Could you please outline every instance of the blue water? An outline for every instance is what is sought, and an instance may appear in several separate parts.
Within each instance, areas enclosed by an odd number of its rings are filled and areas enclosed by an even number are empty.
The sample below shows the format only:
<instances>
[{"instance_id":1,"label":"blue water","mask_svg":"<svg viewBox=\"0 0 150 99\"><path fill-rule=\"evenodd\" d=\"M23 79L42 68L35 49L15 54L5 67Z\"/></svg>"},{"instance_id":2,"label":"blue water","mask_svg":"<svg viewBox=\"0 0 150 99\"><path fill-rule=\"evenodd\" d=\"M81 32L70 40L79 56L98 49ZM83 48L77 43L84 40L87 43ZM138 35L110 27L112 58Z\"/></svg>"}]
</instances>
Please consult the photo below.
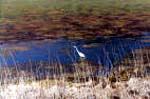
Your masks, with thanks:
<instances>
[{"instance_id":1,"label":"blue water","mask_svg":"<svg viewBox=\"0 0 150 99\"><path fill-rule=\"evenodd\" d=\"M106 67L110 68L117 63L123 60L125 56L129 54L133 51L137 49L145 48L146 47L150 47L150 33L144 33L141 35L133 35L125 36L105 37L97 37L92 40L78 40L62 38L55 40L51 40L33 41L7 44L0 45L0 66L14 66L18 64L22 64L30 62L38 62L43 61L48 63L49 64L54 64L59 62L61 64L71 64L80 60L80 58L78 54L74 48L72 47L75 45L78 47L79 51L80 51L85 54L86 58L86 60L92 61L93 63L100 64ZM13 50L11 49L16 47L21 47L25 48L25 50L21 50L17 49ZM92 45L94 46L87 47L83 47L86 45ZM4 53L6 54L8 55L4 55Z\"/></svg>"}]
</instances>

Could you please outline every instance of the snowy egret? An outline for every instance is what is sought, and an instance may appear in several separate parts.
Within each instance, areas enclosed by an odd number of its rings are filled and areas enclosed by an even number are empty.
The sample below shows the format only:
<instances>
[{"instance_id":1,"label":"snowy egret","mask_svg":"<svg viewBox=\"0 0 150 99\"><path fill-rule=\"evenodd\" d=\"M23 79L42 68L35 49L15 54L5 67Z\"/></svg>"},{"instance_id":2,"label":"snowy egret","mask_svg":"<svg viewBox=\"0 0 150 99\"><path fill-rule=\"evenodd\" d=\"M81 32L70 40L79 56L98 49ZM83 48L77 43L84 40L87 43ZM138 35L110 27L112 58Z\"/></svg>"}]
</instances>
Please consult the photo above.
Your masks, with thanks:
<instances>
[{"instance_id":1,"label":"snowy egret","mask_svg":"<svg viewBox=\"0 0 150 99\"><path fill-rule=\"evenodd\" d=\"M80 57L82 58L86 58L85 54L79 51L77 47L78 46L73 46L77 52Z\"/></svg>"}]
</instances>

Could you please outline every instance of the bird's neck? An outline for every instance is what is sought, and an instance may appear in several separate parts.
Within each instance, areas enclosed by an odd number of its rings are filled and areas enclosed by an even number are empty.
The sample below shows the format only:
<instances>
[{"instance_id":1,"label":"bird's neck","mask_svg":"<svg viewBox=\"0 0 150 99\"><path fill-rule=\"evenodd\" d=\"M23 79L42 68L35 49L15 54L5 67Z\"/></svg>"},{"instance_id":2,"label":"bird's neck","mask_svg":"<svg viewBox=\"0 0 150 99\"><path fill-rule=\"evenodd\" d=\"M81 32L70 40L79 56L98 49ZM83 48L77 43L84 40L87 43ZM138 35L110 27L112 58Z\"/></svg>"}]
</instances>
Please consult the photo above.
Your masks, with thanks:
<instances>
[{"instance_id":1,"label":"bird's neck","mask_svg":"<svg viewBox=\"0 0 150 99\"><path fill-rule=\"evenodd\" d=\"M78 53L80 53L80 51L76 48L75 48Z\"/></svg>"}]
</instances>

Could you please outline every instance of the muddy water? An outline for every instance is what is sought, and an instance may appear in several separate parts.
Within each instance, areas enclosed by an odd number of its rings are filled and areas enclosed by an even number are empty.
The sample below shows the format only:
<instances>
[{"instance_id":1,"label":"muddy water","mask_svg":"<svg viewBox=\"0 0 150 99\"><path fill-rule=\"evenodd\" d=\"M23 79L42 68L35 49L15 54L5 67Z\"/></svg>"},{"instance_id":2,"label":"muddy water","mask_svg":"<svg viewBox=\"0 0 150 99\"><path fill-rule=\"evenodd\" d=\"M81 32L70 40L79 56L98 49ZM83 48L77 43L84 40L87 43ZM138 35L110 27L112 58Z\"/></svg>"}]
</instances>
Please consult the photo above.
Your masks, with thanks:
<instances>
[{"instance_id":1,"label":"muddy water","mask_svg":"<svg viewBox=\"0 0 150 99\"><path fill-rule=\"evenodd\" d=\"M78 50L84 54L85 54L85 60L89 61L94 64L98 64L105 67L110 70L116 64L124 59L127 55L132 53L137 49L141 49L145 48L150 47L150 33L144 33L140 35L129 35L121 36L97 37L93 39L89 40L78 40L72 39L60 38L55 40L45 39L47 40L33 41L23 42L7 44L0 45L0 67L16 67L21 69L23 70L32 67L33 71L41 64L40 67L40 72L46 71L51 72L50 70L44 67L45 66L49 67L55 64L67 65L71 64L76 63L81 60L80 56L74 48L73 46L77 46ZM22 64L22 68L18 67L21 66ZM28 64L28 67L25 66Z\"/></svg>"}]
</instances>

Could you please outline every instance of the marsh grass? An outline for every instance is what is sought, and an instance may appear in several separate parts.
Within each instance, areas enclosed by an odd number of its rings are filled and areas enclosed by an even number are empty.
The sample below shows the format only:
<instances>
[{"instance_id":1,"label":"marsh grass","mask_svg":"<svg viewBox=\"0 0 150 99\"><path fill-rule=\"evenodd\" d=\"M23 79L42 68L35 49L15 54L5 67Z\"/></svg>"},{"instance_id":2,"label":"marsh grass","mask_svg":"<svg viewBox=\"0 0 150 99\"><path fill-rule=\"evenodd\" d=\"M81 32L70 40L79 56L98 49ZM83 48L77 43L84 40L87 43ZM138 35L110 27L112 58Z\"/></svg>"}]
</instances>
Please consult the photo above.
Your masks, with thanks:
<instances>
[{"instance_id":1,"label":"marsh grass","mask_svg":"<svg viewBox=\"0 0 150 99\"><path fill-rule=\"evenodd\" d=\"M50 13L58 13L60 12L64 14L103 14L114 14L120 12L132 12L143 11L141 12L149 11L150 9L150 1L148 0L109 0L83 0L85 1L79 0L1 0L1 5L0 10L2 14L3 11L3 15L0 17L9 17L11 18L15 17L19 17L23 15L33 14L37 14L43 16L41 17L45 17Z\"/></svg>"},{"instance_id":2,"label":"marsh grass","mask_svg":"<svg viewBox=\"0 0 150 99\"><path fill-rule=\"evenodd\" d=\"M75 82L85 82L90 80L91 79L96 80L95 78L96 76L98 80L101 77L106 77L111 80L110 81L115 79L115 81L127 81L132 77L139 77L141 78L148 77L150 73L149 68L150 68L149 59L149 49L147 48L143 49L140 49L133 52L127 56L126 57L126 58L119 63L115 64L112 64L112 70L104 75L101 75L95 74L95 72L100 71L105 71L105 67L101 66L101 64L95 66L86 60L81 60L76 63L68 65L64 65L59 62L59 60L58 59L58 63L53 65L50 65L44 62L37 63L32 64L37 66L35 66L34 70L31 69L33 69L32 65L31 66L32 63L21 65L15 64L15 67L11 67L7 66L7 63L5 63L5 66L1 66L0 73L1 73L0 78L1 76L1 82L5 81L8 82L10 82L6 80L10 80L13 81L13 79L16 79L16 83L17 82L21 79L29 81L35 80L39 81L47 79L48 80L52 80L52 82L56 80L66 80L71 79L68 81ZM24 68L27 68L30 70L25 71L21 69L21 67L26 65L30 65ZM40 74L40 69L42 69L42 68L46 70L44 72L43 70ZM48 69L53 73L48 72L47 69ZM68 69L69 67L71 71L66 70ZM130 57L131 54L134 57ZM42 74L43 76L40 75Z\"/></svg>"},{"instance_id":3,"label":"marsh grass","mask_svg":"<svg viewBox=\"0 0 150 99\"><path fill-rule=\"evenodd\" d=\"M0 85L0 98L3 99L11 98L18 99L18 98L21 99L65 99L87 99L91 98L98 99L100 98L105 99L117 97L118 98L127 98L135 99L132 97L141 98L145 97L149 98L150 79L148 78L131 78L127 81L116 82L114 83L110 82L108 78L102 77L104 78L99 79L99 83L95 85L94 83L95 82L90 80L90 81L82 83L78 83L68 82L62 79L63 80L49 80L35 81L29 82L21 80L16 84L11 83L2 85Z\"/></svg>"},{"instance_id":4,"label":"marsh grass","mask_svg":"<svg viewBox=\"0 0 150 99\"><path fill-rule=\"evenodd\" d=\"M87 99L92 98L97 99L101 98L103 99L108 98L112 98L116 97L121 98L125 98L127 97L132 99L134 97L141 98L145 97L149 98L150 86L150 79L148 73L146 73L146 67L149 67L149 61L144 62L143 59L145 60L149 60L149 50L147 49L140 49L132 53L133 57L132 58L128 56L121 62L116 67L115 66L111 72L105 75L98 75L98 80L95 80L94 77L88 77L88 80L83 80L90 72L91 74L95 71L89 66L93 66L91 64L86 61L82 60L75 64L74 63L75 73L65 74L63 65L58 62L58 64L55 64L54 68L53 68L56 73L58 73L58 75L53 74L53 79L48 77L48 75L46 78L42 79L38 79L35 77L23 71L18 70L19 72L14 73L13 69L5 68L0 72L1 73L0 78L1 76L0 83L1 81L0 90L0 99L6 99L10 98L19 99L68 99ZM67 78L72 76L73 80L68 81ZM9 77L14 76L15 73L16 77L9 78ZM42 63L41 61L41 66L45 66ZM147 58L144 57L147 56ZM38 68L37 71L38 73ZM83 78L82 80L80 79Z\"/></svg>"}]
</instances>

